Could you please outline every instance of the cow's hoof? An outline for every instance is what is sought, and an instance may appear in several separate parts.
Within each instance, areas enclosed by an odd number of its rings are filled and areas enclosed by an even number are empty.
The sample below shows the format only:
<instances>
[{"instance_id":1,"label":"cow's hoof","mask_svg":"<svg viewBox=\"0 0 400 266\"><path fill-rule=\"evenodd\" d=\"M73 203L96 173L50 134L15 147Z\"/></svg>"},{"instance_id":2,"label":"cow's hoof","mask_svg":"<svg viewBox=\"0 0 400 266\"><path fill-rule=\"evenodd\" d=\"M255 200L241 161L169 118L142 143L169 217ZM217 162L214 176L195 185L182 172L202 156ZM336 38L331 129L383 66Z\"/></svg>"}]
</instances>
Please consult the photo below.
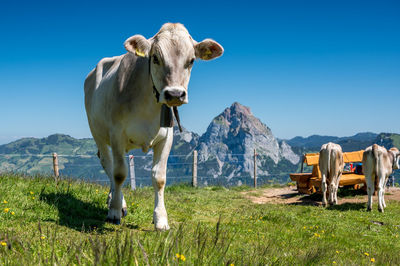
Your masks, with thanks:
<instances>
[{"instance_id":1,"label":"cow's hoof","mask_svg":"<svg viewBox=\"0 0 400 266\"><path fill-rule=\"evenodd\" d=\"M128 213L127 208L122 208L122 217L126 217Z\"/></svg>"},{"instance_id":2,"label":"cow's hoof","mask_svg":"<svg viewBox=\"0 0 400 266\"><path fill-rule=\"evenodd\" d=\"M108 218L105 220L109 223L115 224L116 225L120 225L121 223L121 219L115 218Z\"/></svg>"},{"instance_id":3,"label":"cow's hoof","mask_svg":"<svg viewBox=\"0 0 400 266\"><path fill-rule=\"evenodd\" d=\"M329 205L326 203L322 203L323 208L324 207L327 207Z\"/></svg>"},{"instance_id":4,"label":"cow's hoof","mask_svg":"<svg viewBox=\"0 0 400 266\"><path fill-rule=\"evenodd\" d=\"M378 211L382 213L384 213L384 209L382 208L378 208Z\"/></svg>"},{"instance_id":5,"label":"cow's hoof","mask_svg":"<svg viewBox=\"0 0 400 266\"><path fill-rule=\"evenodd\" d=\"M155 229L158 231L166 231L170 229L169 225L168 224L168 220L166 219L161 219L157 221L153 221L155 226Z\"/></svg>"},{"instance_id":6,"label":"cow's hoof","mask_svg":"<svg viewBox=\"0 0 400 266\"><path fill-rule=\"evenodd\" d=\"M168 231L170 228L168 224L160 226L156 226L155 229L158 231L165 232L163 231Z\"/></svg>"},{"instance_id":7,"label":"cow's hoof","mask_svg":"<svg viewBox=\"0 0 400 266\"><path fill-rule=\"evenodd\" d=\"M367 212L371 212L372 210L372 208L368 207L367 208Z\"/></svg>"}]
</instances>

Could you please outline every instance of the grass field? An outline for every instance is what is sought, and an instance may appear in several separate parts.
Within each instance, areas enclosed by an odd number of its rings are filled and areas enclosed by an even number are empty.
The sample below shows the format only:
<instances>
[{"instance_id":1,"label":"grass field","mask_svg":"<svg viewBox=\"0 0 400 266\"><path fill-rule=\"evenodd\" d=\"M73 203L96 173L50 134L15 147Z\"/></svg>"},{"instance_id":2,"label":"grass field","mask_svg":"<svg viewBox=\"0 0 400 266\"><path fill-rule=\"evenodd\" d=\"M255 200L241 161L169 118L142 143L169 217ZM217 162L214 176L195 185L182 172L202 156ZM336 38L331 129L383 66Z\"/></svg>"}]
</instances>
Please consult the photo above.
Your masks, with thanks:
<instances>
[{"instance_id":1,"label":"grass field","mask_svg":"<svg viewBox=\"0 0 400 266\"><path fill-rule=\"evenodd\" d=\"M346 204L326 209L320 207L295 205L253 204L239 192L251 189L243 187L228 189L220 187L194 188L185 185L171 186L166 189L166 202L171 229L167 232L154 232L152 223L153 188L141 188L136 191L124 190L129 213L120 226L104 223L107 214L106 203L108 188L98 185L66 180L56 183L49 177L24 177L4 173L0 178L0 264L11 265L53 264L64 265L80 264L123 265L261 265L269 264L284 265L324 264L359 265L380 264L400 265L400 203L390 201L384 214L378 213L376 206L372 212L365 212L365 204Z\"/></svg>"}]
</instances>

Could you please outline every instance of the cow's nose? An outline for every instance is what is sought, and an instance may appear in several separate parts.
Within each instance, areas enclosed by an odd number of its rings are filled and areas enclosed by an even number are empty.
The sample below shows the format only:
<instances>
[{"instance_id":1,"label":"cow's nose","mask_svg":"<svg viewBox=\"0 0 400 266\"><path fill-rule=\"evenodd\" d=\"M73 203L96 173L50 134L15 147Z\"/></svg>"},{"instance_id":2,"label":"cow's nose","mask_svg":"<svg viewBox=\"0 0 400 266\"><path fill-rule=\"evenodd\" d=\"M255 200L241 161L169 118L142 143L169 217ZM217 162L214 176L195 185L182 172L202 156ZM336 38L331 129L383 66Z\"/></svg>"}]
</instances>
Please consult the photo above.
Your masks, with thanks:
<instances>
[{"instance_id":1,"label":"cow's nose","mask_svg":"<svg viewBox=\"0 0 400 266\"><path fill-rule=\"evenodd\" d=\"M173 98L183 101L186 95L186 92L181 90L169 90L165 92L165 99L168 101L175 99Z\"/></svg>"}]
</instances>

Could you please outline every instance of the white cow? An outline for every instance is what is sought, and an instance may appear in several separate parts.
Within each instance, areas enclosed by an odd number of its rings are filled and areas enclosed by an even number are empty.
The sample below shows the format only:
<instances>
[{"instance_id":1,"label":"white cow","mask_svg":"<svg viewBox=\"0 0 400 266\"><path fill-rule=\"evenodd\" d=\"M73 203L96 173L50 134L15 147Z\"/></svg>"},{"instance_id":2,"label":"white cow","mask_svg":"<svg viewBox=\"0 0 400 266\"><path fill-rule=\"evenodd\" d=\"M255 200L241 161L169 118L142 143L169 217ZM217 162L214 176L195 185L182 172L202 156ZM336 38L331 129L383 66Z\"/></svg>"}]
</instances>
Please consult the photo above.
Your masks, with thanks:
<instances>
[{"instance_id":1,"label":"white cow","mask_svg":"<svg viewBox=\"0 0 400 266\"><path fill-rule=\"evenodd\" d=\"M390 176L395 169L399 169L399 163L400 153L397 148L392 148L389 150L381 146L375 144L364 150L363 156L363 171L366 179L367 187L368 199L368 203L367 210L370 211L372 210L372 198L375 188L375 179L377 179L378 189L378 209L380 212L384 212L384 208L386 208L384 197L384 193L385 185L389 176Z\"/></svg>"},{"instance_id":2,"label":"white cow","mask_svg":"<svg viewBox=\"0 0 400 266\"><path fill-rule=\"evenodd\" d=\"M152 181L155 192L155 206L153 214L153 221L157 230L168 230L169 228L164 201L164 188L166 181L166 175L167 161L173 140L172 117L171 109L188 102L187 90L193 63L197 59L208 60L216 58L222 55L224 50L221 45L211 39L207 39L199 43L193 40L185 27L181 24L168 23L163 25L159 32L151 38L147 39L140 35L135 35L127 39L124 44L128 53L120 56L102 59L89 74L85 81L85 104L89 125L93 136L99 150L98 154L102 165L110 179L111 185L108 203L109 207L107 220L119 225L122 216L126 216L127 208L121 191L121 187L127 175L127 166L125 155L131 149L140 148L146 153L150 147L154 149L152 173Z\"/></svg>"},{"instance_id":3,"label":"white cow","mask_svg":"<svg viewBox=\"0 0 400 266\"><path fill-rule=\"evenodd\" d=\"M322 202L323 206L327 206L327 201L326 197L327 187L329 192L329 204L337 204L337 193L340 179L343 171L344 165L343 154L341 146L334 143L330 142L321 146L319 161L319 165L322 177L322 188L323 198Z\"/></svg>"}]
</instances>

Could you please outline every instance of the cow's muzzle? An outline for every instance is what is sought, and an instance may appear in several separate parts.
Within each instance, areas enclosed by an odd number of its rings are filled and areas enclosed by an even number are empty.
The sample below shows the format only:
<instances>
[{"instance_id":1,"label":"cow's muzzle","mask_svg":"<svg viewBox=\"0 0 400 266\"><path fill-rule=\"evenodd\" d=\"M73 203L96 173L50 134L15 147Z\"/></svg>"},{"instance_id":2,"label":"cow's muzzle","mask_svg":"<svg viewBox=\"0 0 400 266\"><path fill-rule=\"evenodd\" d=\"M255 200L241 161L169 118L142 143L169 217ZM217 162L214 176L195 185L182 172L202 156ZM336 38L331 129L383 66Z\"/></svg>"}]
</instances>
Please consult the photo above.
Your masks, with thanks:
<instances>
[{"instance_id":1,"label":"cow's muzzle","mask_svg":"<svg viewBox=\"0 0 400 266\"><path fill-rule=\"evenodd\" d=\"M187 91L182 88L178 87L175 87L171 88L167 88L164 90L163 97L168 106L179 106L183 104L187 103Z\"/></svg>"}]
</instances>

